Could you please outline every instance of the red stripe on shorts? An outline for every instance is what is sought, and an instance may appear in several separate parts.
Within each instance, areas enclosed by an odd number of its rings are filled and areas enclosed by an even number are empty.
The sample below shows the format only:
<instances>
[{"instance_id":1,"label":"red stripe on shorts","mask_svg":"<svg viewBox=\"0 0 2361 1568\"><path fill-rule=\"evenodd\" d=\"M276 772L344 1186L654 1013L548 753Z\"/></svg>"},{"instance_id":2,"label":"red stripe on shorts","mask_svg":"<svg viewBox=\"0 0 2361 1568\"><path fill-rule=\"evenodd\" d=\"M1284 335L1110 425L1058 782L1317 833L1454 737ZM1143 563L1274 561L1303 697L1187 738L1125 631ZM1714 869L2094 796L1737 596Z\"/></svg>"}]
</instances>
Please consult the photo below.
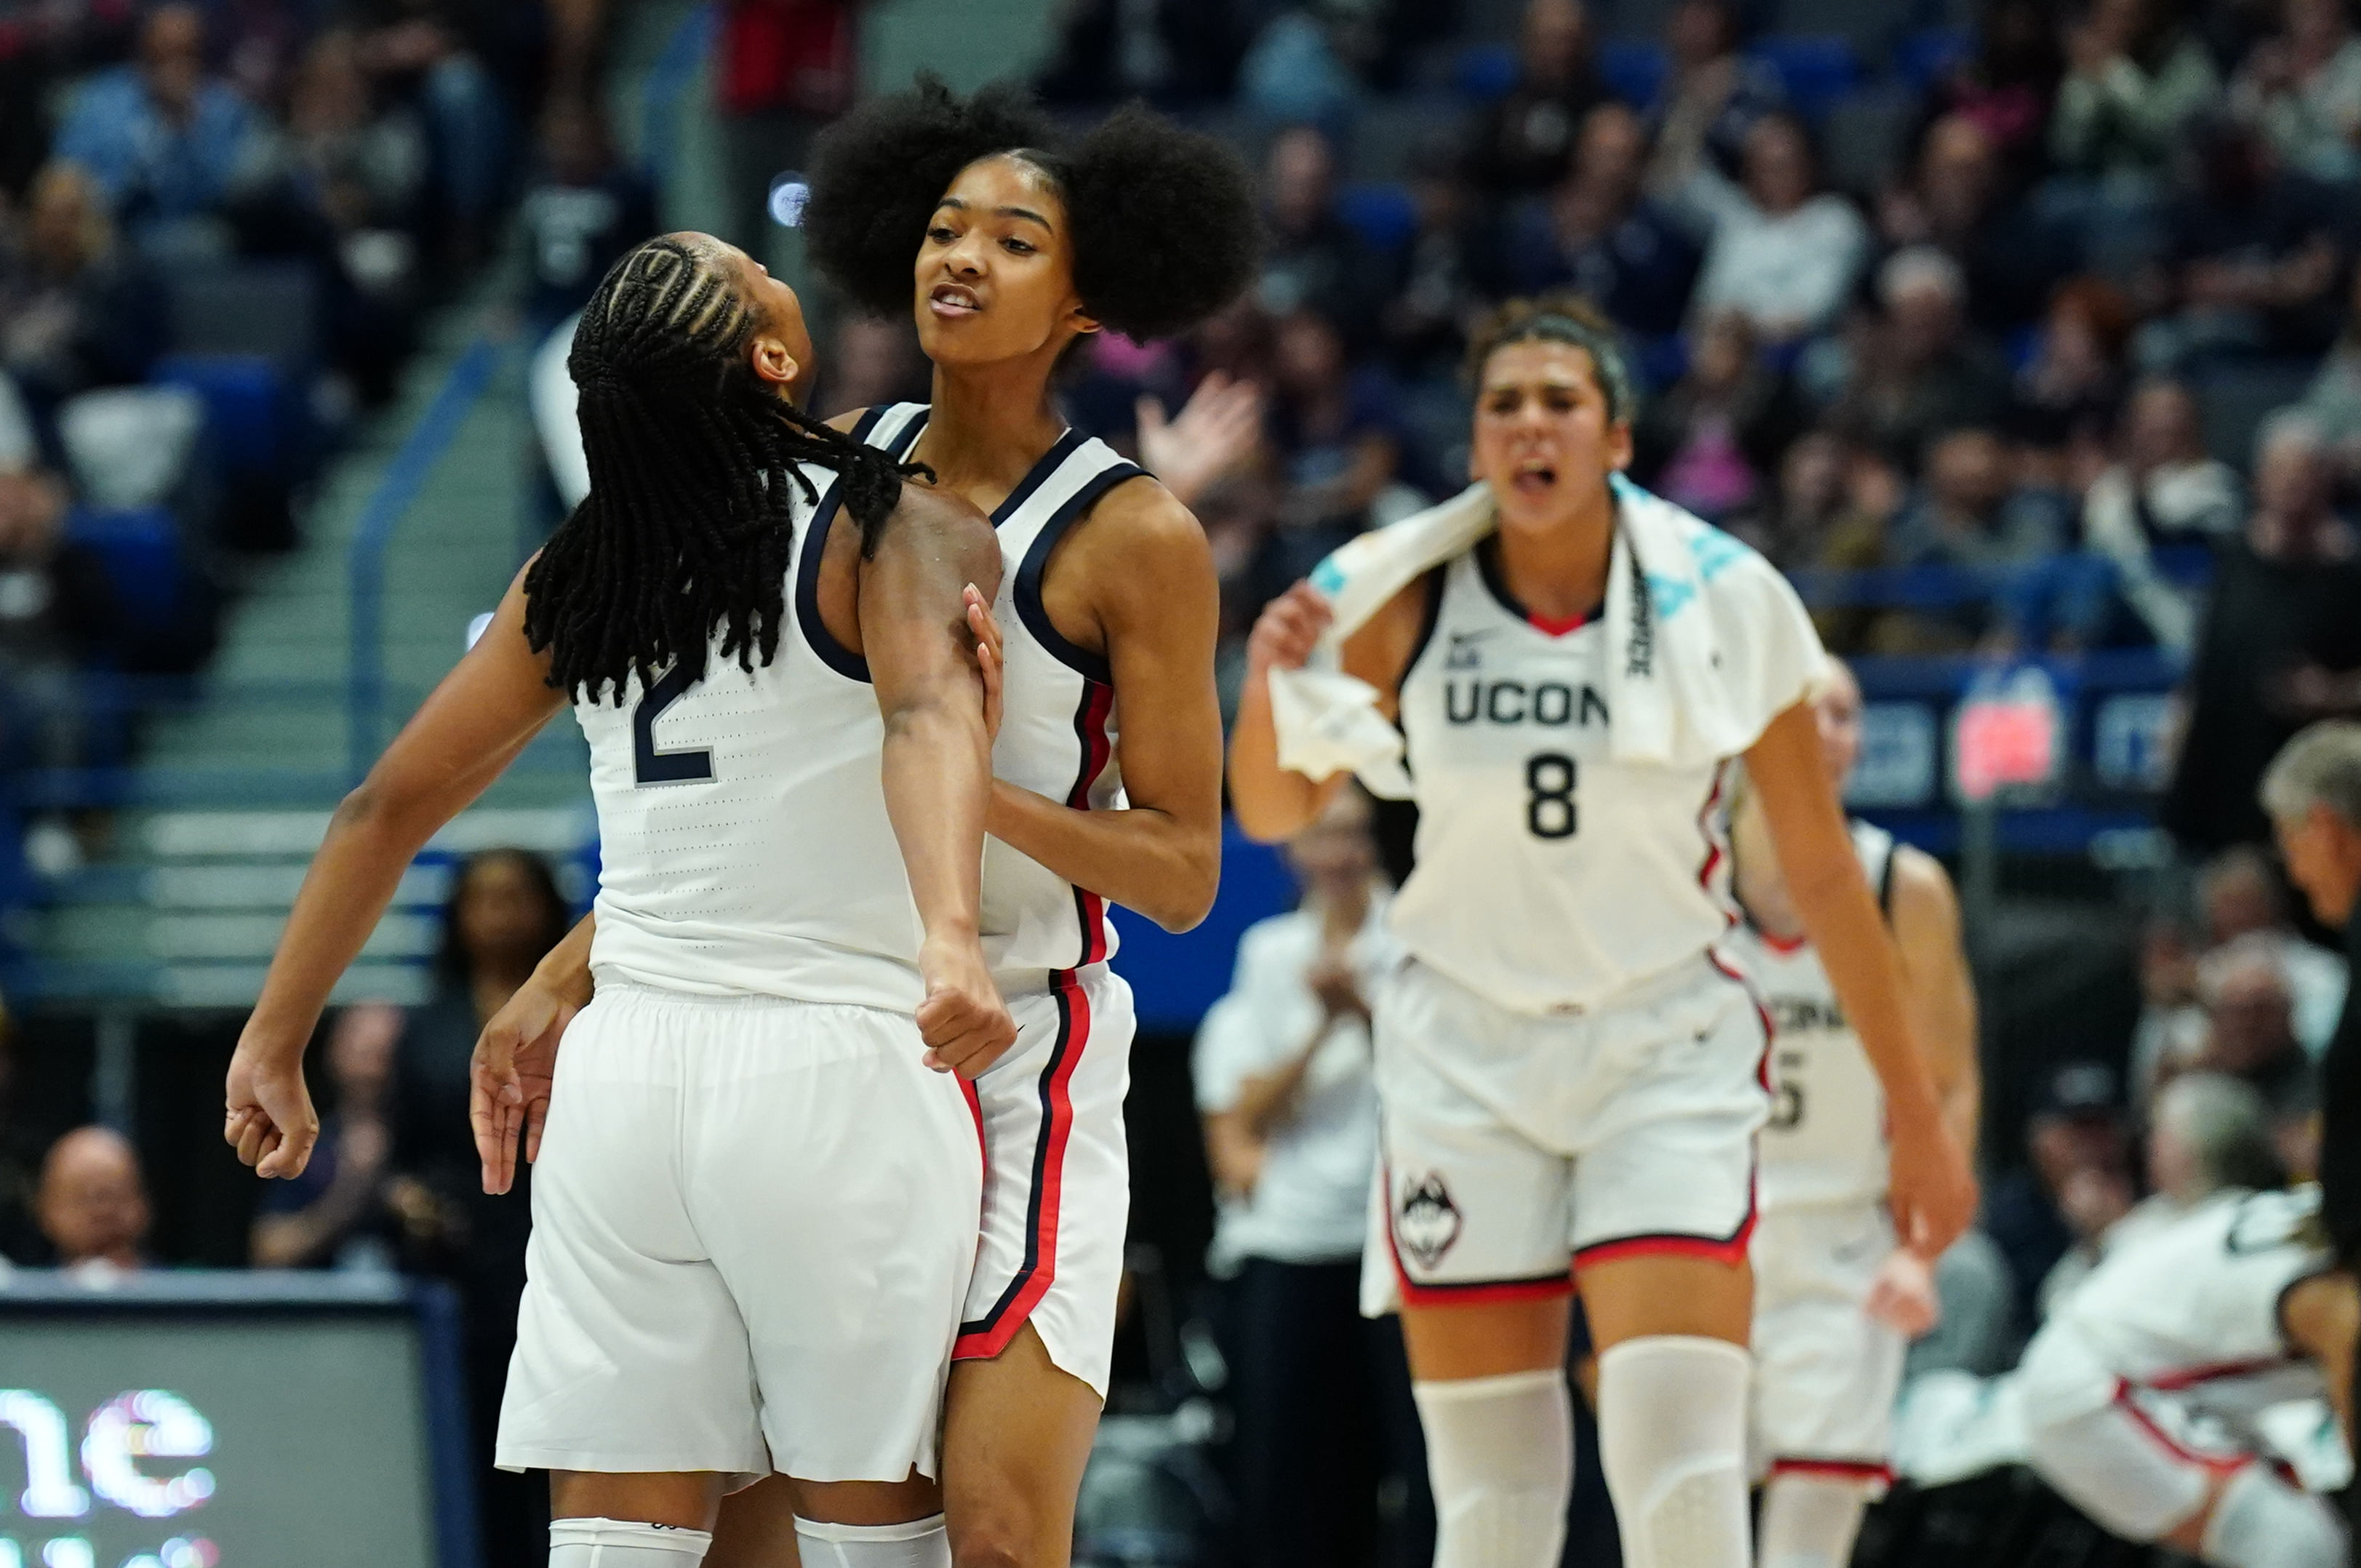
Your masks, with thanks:
<instances>
[{"instance_id":1,"label":"red stripe on shorts","mask_svg":"<svg viewBox=\"0 0 2361 1568\"><path fill-rule=\"evenodd\" d=\"M2183 1390L2206 1382L2247 1376L2276 1370L2290 1364L2284 1357L2265 1357L2240 1361L2204 1365L2167 1373L2140 1380L2139 1387L2163 1392Z\"/></svg>"},{"instance_id":2,"label":"red stripe on shorts","mask_svg":"<svg viewBox=\"0 0 2361 1568\"><path fill-rule=\"evenodd\" d=\"M1794 1475L1841 1480L1857 1480L1889 1486L1894 1478L1890 1465L1881 1463L1806 1458L1783 1458L1772 1460L1770 1470L1771 1475Z\"/></svg>"},{"instance_id":3,"label":"red stripe on shorts","mask_svg":"<svg viewBox=\"0 0 2361 1568\"><path fill-rule=\"evenodd\" d=\"M2209 1455L2188 1448L2163 1429L2135 1399L2133 1385L2118 1378L2113 1403L2126 1413L2137 1427L2170 1455L2182 1462L2195 1464L2216 1475L2228 1475L2242 1469L2252 1461L2249 1455Z\"/></svg>"},{"instance_id":4,"label":"red stripe on shorts","mask_svg":"<svg viewBox=\"0 0 2361 1568\"><path fill-rule=\"evenodd\" d=\"M1090 1036L1091 1014L1087 992L1072 970L1053 975L1052 991L1060 1007L1060 1037L1043 1079L1044 1122L1037 1152L1027 1222L1025 1262L1006 1291L983 1320L962 1325L952 1352L955 1359L991 1359L1006 1347L1054 1281L1062 1191L1062 1167L1072 1123L1070 1083Z\"/></svg>"},{"instance_id":5,"label":"red stripe on shorts","mask_svg":"<svg viewBox=\"0 0 2361 1568\"><path fill-rule=\"evenodd\" d=\"M1747 1260L1758 1215L1750 1182L1748 1212L1735 1234L1722 1239L1676 1234L1651 1234L1612 1239L1576 1249L1573 1259L1577 1272L1584 1266L1639 1256L1663 1255L1701 1258L1731 1266Z\"/></svg>"}]
</instances>

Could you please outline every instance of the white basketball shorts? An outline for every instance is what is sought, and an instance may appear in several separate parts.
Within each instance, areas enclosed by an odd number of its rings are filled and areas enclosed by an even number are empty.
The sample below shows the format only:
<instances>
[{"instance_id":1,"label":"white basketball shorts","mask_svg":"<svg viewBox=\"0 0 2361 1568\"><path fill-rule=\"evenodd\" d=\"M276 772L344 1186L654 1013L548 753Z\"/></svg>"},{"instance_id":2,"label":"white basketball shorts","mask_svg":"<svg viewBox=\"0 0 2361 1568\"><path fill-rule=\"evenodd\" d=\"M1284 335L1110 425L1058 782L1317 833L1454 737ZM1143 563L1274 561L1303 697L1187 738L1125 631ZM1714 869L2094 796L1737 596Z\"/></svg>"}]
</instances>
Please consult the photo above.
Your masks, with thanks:
<instances>
[{"instance_id":1,"label":"white basketball shorts","mask_svg":"<svg viewBox=\"0 0 2361 1568\"><path fill-rule=\"evenodd\" d=\"M775 1471L813 1481L905 1479L913 1468L932 1476L944 1377L973 1257L983 1177L975 1121L957 1079L926 1069L914 1020L884 1010L753 996L716 997L607 983L566 1031L534 1179L527 1284L496 1447L500 1467L612 1472L721 1471L751 1479Z\"/></svg>"},{"instance_id":2,"label":"white basketball shorts","mask_svg":"<svg viewBox=\"0 0 2361 1568\"><path fill-rule=\"evenodd\" d=\"M1896 1240L1883 1206L1863 1203L1773 1209L1761 1215L1752 1244L1754 1277L1751 1448L1758 1477L1788 1473L1866 1482L1878 1493L1887 1485L1893 1410L1900 1385L1906 1343L1900 1333L1867 1315L1864 1303Z\"/></svg>"},{"instance_id":3,"label":"white basketball shorts","mask_svg":"<svg viewBox=\"0 0 2361 1568\"><path fill-rule=\"evenodd\" d=\"M2158 1541L2202 1508L2215 1482L2258 1459L2226 1430L2170 1393L2140 1388L2112 1374L2070 1324L2053 1321L2033 1339L2016 1373L2033 1468L2057 1491L2103 1528L2130 1541Z\"/></svg>"},{"instance_id":4,"label":"white basketball shorts","mask_svg":"<svg viewBox=\"0 0 2361 1568\"><path fill-rule=\"evenodd\" d=\"M1381 1213L1373 1201L1372 1254L1390 1264L1391 1281L1374 1266L1365 1269L1364 1310L1391 1310L1395 1294L1415 1305L1540 1297L1570 1291L1573 1268L1629 1255L1672 1252L1735 1262L1744 1259L1754 1221L1753 1135L1768 1112L1763 1076L1768 1026L1744 984L1702 957L1601 1010L1538 1016L1510 1012L1418 962L1408 962L1375 1000L1376 1073L1381 1108Z\"/></svg>"},{"instance_id":5,"label":"white basketball shorts","mask_svg":"<svg viewBox=\"0 0 2361 1568\"><path fill-rule=\"evenodd\" d=\"M1049 975L1041 989L1005 988L1005 997L1020 1027L1016 1044L972 1085L986 1155L982 1238L955 1352L959 1359L988 1359L1000 1354L1027 1321L1033 1323L1054 1364L1105 1398L1128 1218L1128 1162L1123 1109L1136 1019L1127 983L1103 963Z\"/></svg>"}]
</instances>

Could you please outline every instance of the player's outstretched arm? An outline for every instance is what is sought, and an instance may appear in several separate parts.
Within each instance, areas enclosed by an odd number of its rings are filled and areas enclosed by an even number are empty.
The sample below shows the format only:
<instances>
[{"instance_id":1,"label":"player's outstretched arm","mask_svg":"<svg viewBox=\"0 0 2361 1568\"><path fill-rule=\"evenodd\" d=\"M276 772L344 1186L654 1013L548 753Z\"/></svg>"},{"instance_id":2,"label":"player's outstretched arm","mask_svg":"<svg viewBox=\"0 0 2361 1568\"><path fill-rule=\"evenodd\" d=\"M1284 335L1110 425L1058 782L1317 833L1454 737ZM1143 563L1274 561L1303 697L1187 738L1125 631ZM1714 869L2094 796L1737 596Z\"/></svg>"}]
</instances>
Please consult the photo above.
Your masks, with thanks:
<instances>
[{"instance_id":1,"label":"player's outstretched arm","mask_svg":"<svg viewBox=\"0 0 2361 1568\"><path fill-rule=\"evenodd\" d=\"M1982 1080L1977 1052L1977 1006L1971 970L1964 952L1958 900L1941 864L1915 848L1896 845L1889 875L1888 916L1901 959L1905 989L1916 1045L1923 1055L1937 1099L1938 1118L1957 1146L1972 1160L1978 1143ZM1941 1316L1931 1261L1905 1245L1884 1263L1865 1305L1871 1314L1913 1339L1933 1329Z\"/></svg>"},{"instance_id":2,"label":"player's outstretched arm","mask_svg":"<svg viewBox=\"0 0 2361 1568\"><path fill-rule=\"evenodd\" d=\"M255 1009L242 1034L228 1073L225 1136L244 1161L267 1177L293 1178L305 1168L318 1124L302 1080L302 1057L335 982L353 960L392 898L402 874L427 839L488 787L565 702L546 682L546 660L529 650L523 631L523 571L519 571L488 629L400 733L361 784L343 800L302 885Z\"/></svg>"},{"instance_id":3,"label":"player's outstretched arm","mask_svg":"<svg viewBox=\"0 0 2361 1568\"><path fill-rule=\"evenodd\" d=\"M1233 808L1242 831L1257 842L1279 842L1309 827L1346 783L1345 773L1316 781L1280 766L1268 685L1271 669L1301 669L1333 617L1325 599L1303 581L1265 606L1248 640L1248 663L1232 736L1228 766ZM1341 662L1344 671L1369 683L1379 692L1379 707L1389 718L1397 713L1400 685L1414 650L1423 617L1425 584L1412 582L1345 641Z\"/></svg>"},{"instance_id":4,"label":"player's outstretched arm","mask_svg":"<svg viewBox=\"0 0 2361 1568\"><path fill-rule=\"evenodd\" d=\"M996 592L1001 570L999 548L989 521L963 500L906 484L900 503L860 575L859 618L862 648L884 723L884 795L924 931L920 962L928 992L917 1016L931 1064L974 1077L1015 1040L1015 1025L988 974L980 938L981 861L991 774L990 740L965 593L972 585L988 597Z\"/></svg>"},{"instance_id":5,"label":"player's outstretched arm","mask_svg":"<svg viewBox=\"0 0 2361 1568\"><path fill-rule=\"evenodd\" d=\"M1059 571L1078 576L1096 610L1120 709L1116 755L1129 808L1115 812L1082 810L1005 782L995 783L988 831L1064 879L1177 931L1194 927L1212 906L1220 873L1222 733L1213 668L1219 618L1219 585L1206 541L1193 516L1158 484L1135 480L1110 492L1063 548Z\"/></svg>"},{"instance_id":6,"label":"player's outstretched arm","mask_svg":"<svg viewBox=\"0 0 2361 1568\"><path fill-rule=\"evenodd\" d=\"M1916 1042L1905 990L1902 958L1864 877L1825 765L1812 705L1800 701L1779 715L1744 756L1750 779L1760 796L1791 896L1883 1088L1892 1134L1890 1191L1896 1228L1905 1244L1929 1260L1939 1255L1972 1221L1977 1194L1963 1152L1945 1124L1927 1054Z\"/></svg>"}]
</instances>

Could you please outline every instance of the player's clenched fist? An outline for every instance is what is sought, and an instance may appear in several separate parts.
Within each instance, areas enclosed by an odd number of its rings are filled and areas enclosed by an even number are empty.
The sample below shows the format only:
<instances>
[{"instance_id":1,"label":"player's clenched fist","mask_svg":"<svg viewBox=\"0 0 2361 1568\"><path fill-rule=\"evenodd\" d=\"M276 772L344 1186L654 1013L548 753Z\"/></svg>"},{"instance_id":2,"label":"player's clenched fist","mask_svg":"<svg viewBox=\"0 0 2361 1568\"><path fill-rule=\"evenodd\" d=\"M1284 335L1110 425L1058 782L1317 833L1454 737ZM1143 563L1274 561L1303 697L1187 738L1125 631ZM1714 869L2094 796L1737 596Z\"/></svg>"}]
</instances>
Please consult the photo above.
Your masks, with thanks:
<instances>
[{"instance_id":1,"label":"player's clenched fist","mask_svg":"<svg viewBox=\"0 0 2361 1568\"><path fill-rule=\"evenodd\" d=\"M1307 583L1300 582L1264 607L1250 635L1248 646L1249 671L1257 674L1272 668L1297 669L1306 663L1319 636L1334 620L1329 603Z\"/></svg>"},{"instance_id":2,"label":"player's clenched fist","mask_svg":"<svg viewBox=\"0 0 2361 1568\"><path fill-rule=\"evenodd\" d=\"M293 1054L266 1046L250 1032L240 1040L228 1072L225 1089L225 1140L236 1150L241 1161L267 1178L291 1179L302 1173L318 1134L319 1124L303 1076L300 1044Z\"/></svg>"},{"instance_id":3,"label":"player's clenched fist","mask_svg":"<svg viewBox=\"0 0 2361 1568\"><path fill-rule=\"evenodd\" d=\"M952 1071L970 1080L989 1068L1016 1041L1016 1026L992 978L978 944L929 938L921 948L920 968L927 993L915 1016L927 1049L925 1064L935 1070Z\"/></svg>"}]
</instances>

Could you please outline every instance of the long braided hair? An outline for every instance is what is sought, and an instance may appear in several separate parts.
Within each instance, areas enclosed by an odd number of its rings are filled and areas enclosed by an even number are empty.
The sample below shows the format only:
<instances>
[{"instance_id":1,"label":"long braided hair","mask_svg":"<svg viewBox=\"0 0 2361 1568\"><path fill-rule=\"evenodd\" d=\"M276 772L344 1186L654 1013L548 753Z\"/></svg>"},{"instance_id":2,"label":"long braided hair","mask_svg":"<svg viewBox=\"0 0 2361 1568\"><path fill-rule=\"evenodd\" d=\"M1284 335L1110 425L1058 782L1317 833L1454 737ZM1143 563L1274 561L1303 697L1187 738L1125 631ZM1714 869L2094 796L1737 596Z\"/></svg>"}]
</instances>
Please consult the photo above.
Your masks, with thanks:
<instances>
[{"instance_id":1,"label":"long braided hair","mask_svg":"<svg viewBox=\"0 0 2361 1568\"><path fill-rule=\"evenodd\" d=\"M598 702L610 685L618 706L633 674L646 685L672 666L701 678L716 628L722 629L720 653L748 670L776 656L792 545L792 486L816 505L818 494L796 464L818 462L840 475L844 506L860 527L866 559L899 499L902 474L922 472L800 412L753 373L746 348L764 323L708 244L666 236L644 242L614 264L584 312L569 356L591 484L588 495L552 535L526 576L525 635L532 649L551 652L550 685Z\"/></svg>"}]
</instances>

